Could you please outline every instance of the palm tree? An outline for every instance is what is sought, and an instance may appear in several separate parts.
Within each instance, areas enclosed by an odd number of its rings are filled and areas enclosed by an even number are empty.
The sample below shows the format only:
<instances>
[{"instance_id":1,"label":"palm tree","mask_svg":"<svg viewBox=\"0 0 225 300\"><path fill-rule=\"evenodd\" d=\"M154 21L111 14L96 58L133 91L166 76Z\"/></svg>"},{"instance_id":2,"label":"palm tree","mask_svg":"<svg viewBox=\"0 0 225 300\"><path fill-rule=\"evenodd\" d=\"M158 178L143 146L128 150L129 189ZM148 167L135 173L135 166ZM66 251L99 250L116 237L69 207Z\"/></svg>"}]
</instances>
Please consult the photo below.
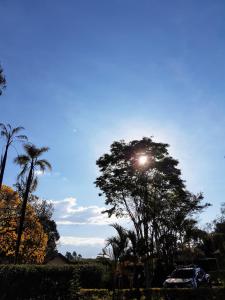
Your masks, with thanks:
<instances>
[{"instance_id":1,"label":"palm tree","mask_svg":"<svg viewBox=\"0 0 225 300\"><path fill-rule=\"evenodd\" d=\"M43 159L39 159L41 155L50 149L47 147L38 148L34 145L28 144L24 145L25 155L20 155L13 161L17 164L23 169L18 176L18 179L22 177L26 176L25 183L26 183L24 192L19 225L18 232L16 247L15 259L15 263L19 262L18 261L19 251L23 229L25 217L27 203L31 189L34 183L34 180L37 181L37 177L35 175L35 171L39 170L43 172L47 169L51 170L51 165L47 160Z\"/></svg>"},{"instance_id":2,"label":"palm tree","mask_svg":"<svg viewBox=\"0 0 225 300\"><path fill-rule=\"evenodd\" d=\"M0 124L0 134L5 140L6 141L5 146L5 150L3 156L1 157L0 168L0 190L1 190L6 164L9 147L13 144L14 141L22 141L22 142L27 140L27 136L23 135L18 135L19 132L24 129L24 128L20 126L15 128L12 128L10 124L5 125L1 123Z\"/></svg>"},{"instance_id":3,"label":"palm tree","mask_svg":"<svg viewBox=\"0 0 225 300\"><path fill-rule=\"evenodd\" d=\"M111 246L112 250L112 257L114 261L115 266L115 270L116 269L118 261L124 258L124 256L125 256L128 244L128 239L126 230L120 225L116 223L111 225L117 231L117 235L109 238L105 241L107 242L106 247Z\"/></svg>"}]
</instances>

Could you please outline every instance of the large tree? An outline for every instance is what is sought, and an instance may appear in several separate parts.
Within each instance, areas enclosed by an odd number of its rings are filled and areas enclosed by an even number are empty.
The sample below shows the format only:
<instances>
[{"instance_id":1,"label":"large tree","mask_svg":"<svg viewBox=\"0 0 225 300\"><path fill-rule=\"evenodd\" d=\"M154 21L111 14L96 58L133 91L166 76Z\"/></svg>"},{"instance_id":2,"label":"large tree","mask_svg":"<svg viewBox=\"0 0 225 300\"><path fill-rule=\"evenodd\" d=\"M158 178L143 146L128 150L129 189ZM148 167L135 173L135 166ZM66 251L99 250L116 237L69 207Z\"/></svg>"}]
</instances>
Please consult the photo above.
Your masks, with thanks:
<instances>
[{"instance_id":1,"label":"large tree","mask_svg":"<svg viewBox=\"0 0 225 300\"><path fill-rule=\"evenodd\" d=\"M37 148L35 145L28 144L24 145L25 154L21 155L20 155L15 159L15 163L19 165L22 169L18 177L22 177L26 176L26 186L25 191L23 195L23 201L21 209L21 213L20 218L18 230L18 236L16 246L15 262L17 263L18 261L19 251L21 240L22 233L24 229L24 223L27 204L32 186L34 181L35 175L35 171L39 170L43 172L47 169L51 170L51 166L49 162L47 160L43 159L40 158L42 154L48 151L50 149L47 147Z\"/></svg>"},{"instance_id":2,"label":"large tree","mask_svg":"<svg viewBox=\"0 0 225 300\"><path fill-rule=\"evenodd\" d=\"M1 136L5 141L3 156L1 157L0 166L0 191L1 189L4 175L7 159L9 147L12 146L15 141L19 141L23 142L27 140L27 137L28 136L19 134L19 132L23 130L24 128L20 126L14 128L9 124L6 125L2 123L0 123L0 134Z\"/></svg>"},{"instance_id":3,"label":"large tree","mask_svg":"<svg viewBox=\"0 0 225 300\"><path fill-rule=\"evenodd\" d=\"M97 164L100 170L100 175L96 180L96 185L103 193L105 197L105 204L110 207L106 211L110 217L113 214L119 217L125 216L132 221L139 245L139 251L145 264L146 286L148 287L151 281L150 274L150 262L153 257L162 257L166 259L171 255L173 259L174 252L176 251L179 240L182 236L183 225L186 220L195 213L201 211L206 205L201 204L202 194L194 195L187 190L181 176L181 172L178 166L178 161L170 156L168 150L168 144L154 142L151 138L144 138L140 140L134 140L128 143L124 141L114 142L111 146L110 153L102 156L97 160Z\"/></svg>"},{"instance_id":4,"label":"large tree","mask_svg":"<svg viewBox=\"0 0 225 300\"><path fill-rule=\"evenodd\" d=\"M21 207L21 200L18 193L9 187L4 185L0 191L0 259L1 263L6 262L11 262L15 256L15 245L17 238L17 227L19 215ZM43 263L45 258L48 238L39 219L32 206L28 203L27 209L27 213L25 219L26 226L21 238L21 242L20 253L21 262L26 263Z\"/></svg>"}]
</instances>

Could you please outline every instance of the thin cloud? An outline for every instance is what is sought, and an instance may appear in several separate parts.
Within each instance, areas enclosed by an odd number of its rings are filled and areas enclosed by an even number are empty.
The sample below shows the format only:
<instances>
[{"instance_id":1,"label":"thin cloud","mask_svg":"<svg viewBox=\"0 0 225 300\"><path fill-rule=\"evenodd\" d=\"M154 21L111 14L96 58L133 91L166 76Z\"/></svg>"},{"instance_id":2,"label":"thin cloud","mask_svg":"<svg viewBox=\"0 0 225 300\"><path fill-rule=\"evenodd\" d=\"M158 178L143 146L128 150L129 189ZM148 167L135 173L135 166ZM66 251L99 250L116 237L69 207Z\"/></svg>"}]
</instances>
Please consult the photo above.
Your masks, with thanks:
<instances>
[{"instance_id":1,"label":"thin cloud","mask_svg":"<svg viewBox=\"0 0 225 300\"><path fill-rule=\"evenodd\" d=\"M104 246L105 244L105 240L104 238L96 237L85 237L67 236L61 236L60 239L60 244L70 246Z\"/></svg>"}]
</instances>

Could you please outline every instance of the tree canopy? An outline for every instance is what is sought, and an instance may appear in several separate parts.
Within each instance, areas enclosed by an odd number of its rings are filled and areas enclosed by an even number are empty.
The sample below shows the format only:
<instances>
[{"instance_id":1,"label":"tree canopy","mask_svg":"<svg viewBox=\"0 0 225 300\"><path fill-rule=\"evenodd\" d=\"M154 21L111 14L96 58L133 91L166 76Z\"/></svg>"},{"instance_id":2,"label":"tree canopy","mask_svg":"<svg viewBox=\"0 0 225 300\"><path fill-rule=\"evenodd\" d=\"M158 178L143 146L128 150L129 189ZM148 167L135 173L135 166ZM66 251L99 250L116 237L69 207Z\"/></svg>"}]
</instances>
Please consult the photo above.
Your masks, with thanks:
<instances>
[{"instance_id":1,"label":"tree canopy","mask_svg":"<svg viewBox=\"0 0 225 300\"><path fill-rule=\"evenodd\" d=\"M14 258L15 254L15 249L17 237L17 226L20 213L21 205L21 200L17 192L16 192L11 188L4 185L0 191L0 208L1 212L0 217L0 258L6 261L10 261ZM27 212L25 218L25 223L26 225L22 234L20 250L19 254L21 262L26 263L42 263L45 257L48 237L43 228L32 206L29 203L27 207Z\"/></svg>"},{"instance_id":2,"label":"tree canopy","mask_svg":"<svg viewBox=\"0 0 225 300\"><path fill-rule=\"evenodd\" d=\"M148 261L150 257L160 257L169 263L177 250L182 243L185 230L189 221L195 213L202 211L209 204L202 204L203 196L201 193L195 195L187 190L184 182L181 177L181 172L178 166L178 161L169 155L168 148L168 144L154 142L151 138L144 138L140 140L134 140L127 143L123 140L114 142L111 146L110 153L105 154L96 161L100 171L100 175L96 180L96 185L103 192L99 195L105 195L105 204L109 207L105 212L110 216L114 214L118 217L126 217L132 221L139 245L139 251Z\"/></svg>"}]
</instances>

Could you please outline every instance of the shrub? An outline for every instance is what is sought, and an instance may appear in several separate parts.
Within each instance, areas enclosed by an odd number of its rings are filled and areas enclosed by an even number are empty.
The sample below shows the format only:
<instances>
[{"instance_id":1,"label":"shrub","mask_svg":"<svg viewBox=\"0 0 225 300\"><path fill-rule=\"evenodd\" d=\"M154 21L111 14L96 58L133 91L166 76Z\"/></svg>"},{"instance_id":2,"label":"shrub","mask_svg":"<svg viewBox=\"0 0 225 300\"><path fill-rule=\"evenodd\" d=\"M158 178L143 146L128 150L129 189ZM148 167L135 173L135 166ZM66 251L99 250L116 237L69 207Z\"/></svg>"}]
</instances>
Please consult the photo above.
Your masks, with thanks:
<instances>
[{"instance_id":1,"label":"shrub","mask_svg":"<svg viewBox=\"0 0 225 300\"><path fill-rule=\"evenodd\" d=\"M45 299L52 299L70 299L71 290L78 290L78 276L79 278L79 283L81 287L94 288L101 286L102 275L104 270L99 266L93 265L57 266L20 265L0 265L0 300L13 299L13 300L26 299L41 297L45 297Z\"/></svg>"},{"instance_id":2,"label":"shrub","mask_svg":"<svg viewBox=\"0 0 225 300\"><path fill-rule=\"evenodd\" d=\"M166 299L177 300L225 300L225 289L220 288L212 289L207 288L201 289L203 288L197 289L167 289L154 288L150 289L143 289L139 290L139 291L135 289L131 290L126 289L122 290L116 290L114 299L132 300L136 299L147 300L164 300ZM112 300L113 298L112 293L105 289L94 290L86 289L81 289L81 300L92 300L96 299L107 300Z\"/></svg>"}]
</instances>

